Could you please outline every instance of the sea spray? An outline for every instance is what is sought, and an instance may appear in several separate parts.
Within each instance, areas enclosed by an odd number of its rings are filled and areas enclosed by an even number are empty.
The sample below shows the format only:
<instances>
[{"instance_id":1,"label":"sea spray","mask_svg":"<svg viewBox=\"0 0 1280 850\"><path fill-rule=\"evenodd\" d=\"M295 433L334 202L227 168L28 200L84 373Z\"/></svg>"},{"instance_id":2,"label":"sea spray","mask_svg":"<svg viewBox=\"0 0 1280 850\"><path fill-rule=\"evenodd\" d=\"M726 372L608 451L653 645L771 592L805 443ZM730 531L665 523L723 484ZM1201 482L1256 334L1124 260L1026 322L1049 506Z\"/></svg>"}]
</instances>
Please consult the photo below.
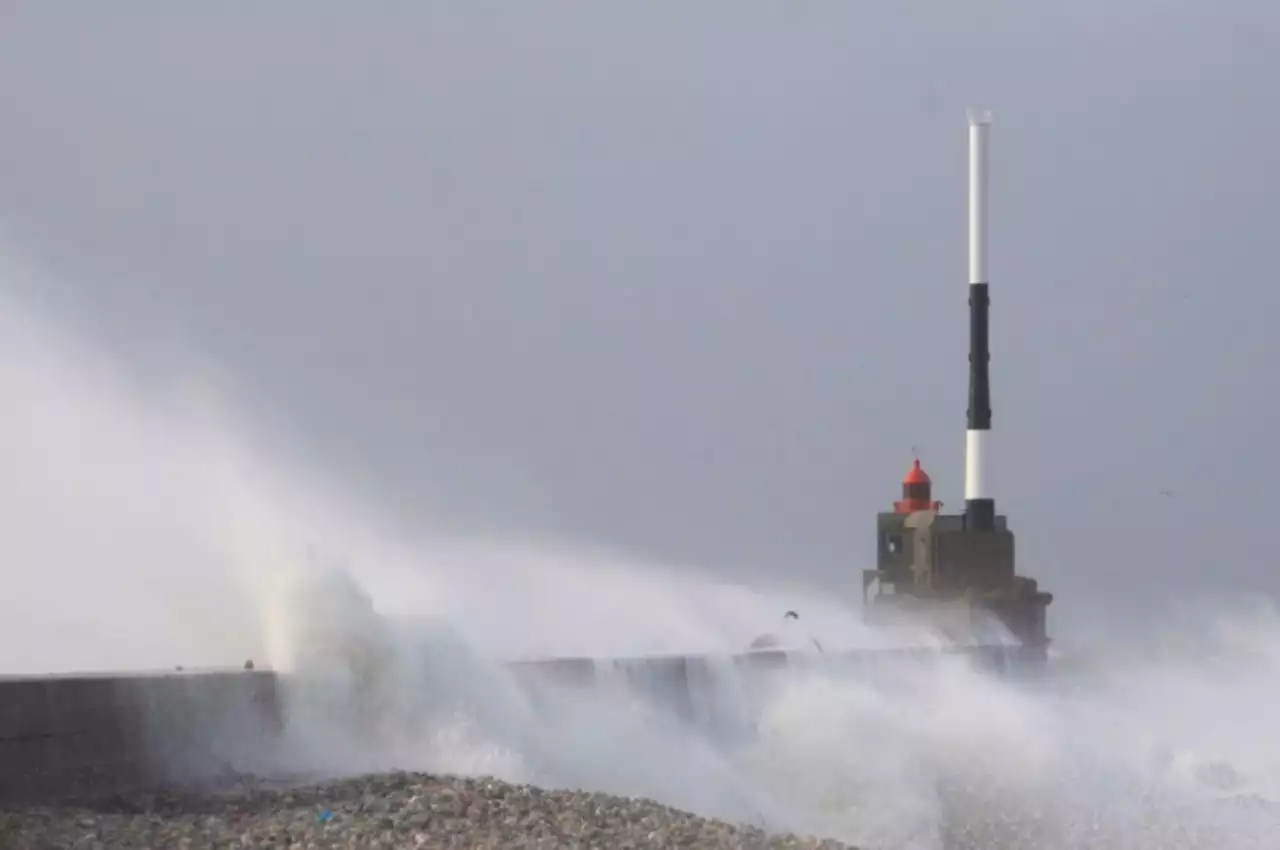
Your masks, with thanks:
<instances>
[{"instance_id":1,"label":"sea spray","mask_svg":"<svg viewBox=\"0 0 1280 850\"><path fill-rule=\"evenodd\" d=\"M1058 680L1032 689L957 666L905 667L897 677L863 680L818 667L755 684L728 670L706 682L701 705L737 708L740 724L730 732L684 724L622 688L526 687L504 665L512 656L611 655L665 651L722 654L743 649L793 608L825 651L893 642L859 623L856 603L791 588L744 588L672 567L565 545L533 547L514 540L461 540L426 527L415 538L391 531L374 509L346 497L339 483L255 443L243 418L186 394L156 393L123 376L102 351L16 302L0 310L0 378L12 411L0 423L10 462L0 482L0 551L9 567L0 608L0 664L9 673L241 664L248 657L290 671L287 733L293 765L338 774L395 768L459 771L644 794L701 812L847 838L866 847L1271 848L1280 825L1280 739L1273 713L1280 696L1280 620L1273 610L1203 607L1168 636L1150 635L1150 646L1086 646L1057 660ZM342 560L308 559L310 547Z\"/></svg>"}]
</instances>

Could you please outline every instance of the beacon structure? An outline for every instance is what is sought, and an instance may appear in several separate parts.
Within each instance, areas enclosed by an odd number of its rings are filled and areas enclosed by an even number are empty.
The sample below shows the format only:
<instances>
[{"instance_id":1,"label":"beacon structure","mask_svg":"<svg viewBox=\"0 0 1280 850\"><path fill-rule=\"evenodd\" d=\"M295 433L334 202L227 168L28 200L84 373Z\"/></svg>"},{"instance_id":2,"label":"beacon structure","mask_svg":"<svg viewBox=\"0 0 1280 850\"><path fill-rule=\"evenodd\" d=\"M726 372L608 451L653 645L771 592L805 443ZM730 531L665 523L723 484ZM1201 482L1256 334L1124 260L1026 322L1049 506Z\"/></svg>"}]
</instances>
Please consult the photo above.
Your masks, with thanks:
<instances>
[{"instance_id":1,"label":"beacon structure","mask_svg":"<svg viewBox=\"0 0 1280 850\"><path fill-rule=\"evenodd\" d=\"M869 620L881 623L899 613L922 618L955 642L969 645L1005 641L1020 661L1043 662L1047 657L1046 609L1054 597L1038 588L1036 580L1016 574L1015 539L1004 515L997 513L985 473L992 426L989 366L989 283L987 270L988 164L990 116L984 112L969 113L969 315L970 335L964 513L943 514L941 503L932 499L932 482L917 458L902 484L902 499L877 517L877 566L863 574L864 609Z\"/></svg>"}]
</instances>

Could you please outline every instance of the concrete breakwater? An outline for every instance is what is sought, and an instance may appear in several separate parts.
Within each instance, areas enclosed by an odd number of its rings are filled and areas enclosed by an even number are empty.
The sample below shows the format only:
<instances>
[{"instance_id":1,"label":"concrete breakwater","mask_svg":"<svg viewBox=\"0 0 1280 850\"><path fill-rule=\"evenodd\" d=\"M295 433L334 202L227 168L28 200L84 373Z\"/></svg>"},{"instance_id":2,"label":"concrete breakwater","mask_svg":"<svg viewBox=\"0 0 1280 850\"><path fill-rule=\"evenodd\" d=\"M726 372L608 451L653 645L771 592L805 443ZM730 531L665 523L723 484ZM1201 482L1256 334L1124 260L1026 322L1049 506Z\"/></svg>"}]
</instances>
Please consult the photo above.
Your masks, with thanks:
<instances>
[{"instance_id":1,"label":"concrete breakwater","mask_svg":"<svg viewBox=\"0 0 1280 850\"><path fill-rule=\"evenodd\" d=\"M0 804L94 796L124 788L210 781L231 771L269 773L278 765L279 746L289 722L289 678L269 671L217 670L0 678ZM730 710L741 728L744 703L750 711L752 689L776 674L818 669L833 674L872 674L911 663L930 664L959 654L996 671L1018 661L1003 648L983 647L952 650L888 650L824 654L766 651L716 658L702 656L619 659L552 659L510 663L513 678L537 703L540 695L566 688L614 688L646 700L688 723L717 725ZM736 688L725 706L725 683L731 679Z\"/></svg>"},{"instance_id":2,"label":"concrete breakwater","mask_svg":"<svg viewBox=\"0 0 1280 850\"><path fill-rule=\"evenodd\" d=\"M35 677L0 677L0 802L76 798L137 786L199 781L226 770L229 764L251 765L270 757L265 746L277 738L284 725L276 675L267 671L218 670L156 673L55 675Z\"/></svg>"}]
</instances>

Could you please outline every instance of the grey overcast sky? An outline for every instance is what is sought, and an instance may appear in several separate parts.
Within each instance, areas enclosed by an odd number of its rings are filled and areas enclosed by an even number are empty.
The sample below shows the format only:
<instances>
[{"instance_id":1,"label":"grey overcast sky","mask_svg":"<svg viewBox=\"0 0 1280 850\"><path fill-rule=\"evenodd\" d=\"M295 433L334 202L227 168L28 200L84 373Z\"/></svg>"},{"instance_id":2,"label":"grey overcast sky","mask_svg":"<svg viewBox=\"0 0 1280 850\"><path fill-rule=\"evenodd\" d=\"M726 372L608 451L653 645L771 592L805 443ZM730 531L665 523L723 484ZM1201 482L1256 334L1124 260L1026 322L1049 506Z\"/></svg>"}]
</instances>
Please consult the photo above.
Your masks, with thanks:
<instances>
[{"instance_id":1,"label":"grey overcast sky","mask_svg":"<svg viewBox=\"0 0 1280 850\"><path fill-rule=\"evenodd\" d=\"M24 3L8 0L0 24L0 224L9 243L54 271L57 283L3 282L57 307L149 375L180 368L195 353L220 363L255 412L404 523L598 543L740 577L785 574L853 598L873 551L874 513L890 505L917 444L945 502L962 500L966 364L966 116L971 104L994 111L992 225L994 495L1018 530L1020 567L1059 595L1055 616L1159 607L1142 590L1280 589L1266 521L1280 476L1277 331L1280 8L1268 0L1038 0L855 2L719 0L697 3Z\"/></svg>"}]
</instances>

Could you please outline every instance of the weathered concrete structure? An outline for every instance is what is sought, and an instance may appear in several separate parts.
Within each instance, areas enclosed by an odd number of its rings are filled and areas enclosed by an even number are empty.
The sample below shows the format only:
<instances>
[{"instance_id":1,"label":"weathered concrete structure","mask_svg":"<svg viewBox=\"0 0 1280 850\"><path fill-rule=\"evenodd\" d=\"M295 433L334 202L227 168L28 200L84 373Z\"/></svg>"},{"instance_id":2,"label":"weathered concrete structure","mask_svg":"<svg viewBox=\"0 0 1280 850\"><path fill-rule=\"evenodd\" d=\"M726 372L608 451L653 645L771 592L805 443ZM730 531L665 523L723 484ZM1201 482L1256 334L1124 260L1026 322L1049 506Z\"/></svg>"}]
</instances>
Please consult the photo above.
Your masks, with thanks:
<instances>
[{"instance_id":1,"label":"weathered concrete structure","mask_svg":"<svg viewBox=\"0 0 1280 850\"><path fill-rule=\"evenodd\" d=\"M105 793L124 787L206 779L232 766L249 769L270 758L270 747L283 725L275 675L271 672L240 671L120 675L71 675L0 679L0 802Z\"/></svg>"},{"instance_id":2,"label":"weathered concrete structure","mask_svg":"<svg viewBox=\"0 0 1280 850\"><path fill-rule=\"evenodd\" d=\"M213 781L232 771L270 775L278 769L289 722L288 679L269 671L215 671L124 675L74 675L0 679L0 805L104 796L124 789ZM1018 659L998 646L948 649L872 650L834 653L763 651L730 656L671 656L612 659L571 658L511 663L507 670L535 704L557 692L613 690L644 701L679 722L733 735L752 726L751 711L776 677L814 672L865 677L898 671L906 665L931 665L965 657L980 668L1001 671Z\"/></svg>"},{"instance_id":3,"label":"weathered concrete structure","mask_svg":"<svg viewBox=\"0 0 1280 850\"><path fill-rule=\"evenodd\" d=\"M903 497L892 512L881 512L877 518L877 567L863 571L864 606L869 622L885 624L899 615L911 616L929 623L958 644L997 642L1011 637L1021 644L1017 652L1022 659L1043 662L1047 656L1046 610L1053 595L1040 590L1035 580L1015 573L1015 539L1004 515L993 515L990 528L972 528L967 514L941 514L941 504L931 499L931 482L917 461L903 482ZM992 623L1002 625L1009 635L991 634Z\"/></svg>"}]
</instances>

